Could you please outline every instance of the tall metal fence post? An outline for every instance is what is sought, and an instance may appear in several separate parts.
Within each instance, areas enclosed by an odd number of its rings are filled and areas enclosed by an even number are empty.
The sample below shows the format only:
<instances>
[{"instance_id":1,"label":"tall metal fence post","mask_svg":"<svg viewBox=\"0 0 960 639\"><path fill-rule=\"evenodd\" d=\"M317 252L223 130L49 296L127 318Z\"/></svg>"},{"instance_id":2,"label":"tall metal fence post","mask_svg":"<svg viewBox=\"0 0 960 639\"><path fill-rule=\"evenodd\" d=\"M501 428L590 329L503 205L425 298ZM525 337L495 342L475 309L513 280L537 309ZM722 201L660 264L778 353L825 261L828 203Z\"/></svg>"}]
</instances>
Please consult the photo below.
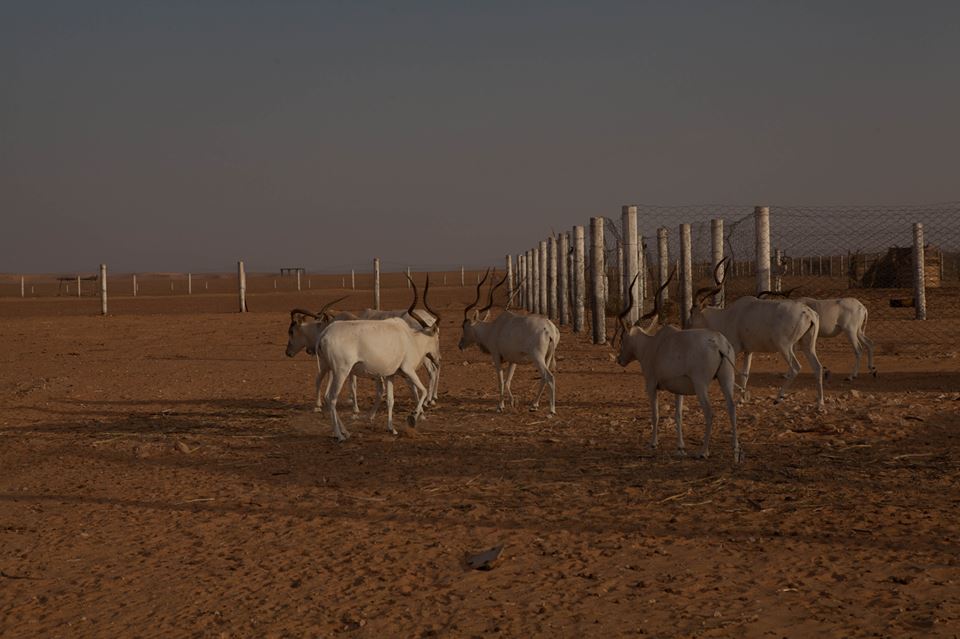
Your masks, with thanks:
<instances>
[{"instance_id":1,"label":"tall metal fence post","mask_svg":"<svg viewBox=\"0 0 960 639\"><path fill-rule=\"evenodd\" d=\"M756 247L755 258L756 292L770 290L771 281L770 272L771 261L770 256L770 229L769 206L757 206L754 211L755 219L755 243Z\"/></svg>"},{"instance_id":2,"label":"tall metal fence post","mask_svg":"<svg viewBox=\"0 0 960 639\"><path fill-rule=\"evenodd\" d=\"M604 268L604 217L591 217L591 261L593 284L592 315L593 331L593 344L603 344L606 340L605 327Z\"/></svg>"},{"instance_id":3,"label":"tall metal fence post","mask_svg":"<svg viewBox=\"0 0 960 639\"><path fill-rule=\"evenodd\" d=\"M923 223L913 223L913 256L914 276L913 281L915 313L915 318L919 320L927 320L927 313L925 291L925 256L923 230Z\"/></svg>"}]
</instances>

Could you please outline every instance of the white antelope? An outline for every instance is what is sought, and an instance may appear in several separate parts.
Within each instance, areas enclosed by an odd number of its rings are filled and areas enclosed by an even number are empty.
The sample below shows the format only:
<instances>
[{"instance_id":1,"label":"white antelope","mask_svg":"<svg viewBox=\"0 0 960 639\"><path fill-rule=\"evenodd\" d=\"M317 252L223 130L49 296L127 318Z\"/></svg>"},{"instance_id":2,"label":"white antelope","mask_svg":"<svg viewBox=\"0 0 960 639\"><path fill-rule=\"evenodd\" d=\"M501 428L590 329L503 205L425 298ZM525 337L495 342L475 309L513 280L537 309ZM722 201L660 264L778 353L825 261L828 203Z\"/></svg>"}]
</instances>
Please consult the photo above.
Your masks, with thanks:
<instances>
[{"instance_id":1,"label":"white antelope","mask_svg":"<svg viewBox=\"0 0 960 639\"><path fill-rule=\"evenodd\" d=\"M629 302L618 317L618 333L621 337L617 363L625 367L633 361L639 361L645 380L645 388L650 402L652 417L652 433L651 448L657 449L659 419L658 390L665 390L675 394L677 453L685 455L682 427L683 395L696 395L705 416L705 427L703 444L698 456L702 458L708 457L714 415L709 398L709 387L713 379L717 380L724 397L732 431L734 462L741 462L742 452L738 439L736 409L734 397L736 352L729 341L719 332L706 329L678 329L666 324L658 329L660 292L670 284L676 269L656 294L653 310L639 319L633 327L628 327L625 318L634 305L632 283L629 289ZM646 329L640 326L641 321L652 318Z\"/></svg>"},{"instance_id":2,"label":"white antelope","mask_svg":"<svg viewBox=\"0 0 960 639\"><path fill-rule=\"evenodd\" d=\"M812 308L820 318L819 337L829 338L844 334L854 350L855 360L853 368L846 380L850 381L858 377L862 352L866 347L868 371L876 378L877 370L874 365L873 342L865 333L868 314L866 306L856 298L851 297L820 299L802 297L795 300ZM795 288L782 293L769 291L758 294L761 298L764 294L788 297Z\"/></svg>"},{"instance_id":3,"label":"white antelope","mask_svg":"<svg viewBox=\"0 0 960 639\"><path fill-rule=\"evenodd\" d=\"M505 309L494 321L487 321L490 309L493 305L493 292L504 283L506 277L490 290L488 304L483 309L475 310L471 319L468 314L479 302L481 288L489 274L489 270L478 284L474 302L465 308L459 347L461 351L472 345L476 345L485 353L490 354L498 378L499 390L498 412L504 410L504 393L508 394L512 407L516 404L510 387L517 363L532 362L540 374L540 384L530 410L537 410L545 385L550 387L550 415L556 415L556 396L555 375L551 370L555 365L556 350L560 337L559 330L548 318L538 315L520 315ZM504 379L503 362L509 365Z\"/></svg>"},{"instance_id":4,"label":"white antelope","mask_svg":"<svg viewBox=\"0 0 960 639\"><path fill-rule=\"evenodd\" d=\"M316 356L315 346L321 332L333 321L345 321L357 319L356 315L348 312L341 312L333 315L329 310L334 304L347 298L344 296L325 305L319 312L315 313L298 308L290 311L291 320L288 330L288 343L285 351L286 357L293 357L303 349L310 356ZM315 382L316 394L315 412L322 412L324 391L323 382L326 374L318 370ZM359 407L357 399L357 383L356 376L351 376L351 391L354 415L359 413Z\"/></svg>"},{"instance_id":5,"label":"white antelope","mask_svg":"<svg viewBox=\"0 0 960 639\"><path fill-rule=\"evenodd\" d=\"M415 330L401 318L390 318L383 320L360 320L330 323L319 335L315 348L321 373L330 371L332 378L325 397L332 423L334 437L341 442L351 436L339 418L336 409L337 398L348 376L360 375L377 379L382 378L385 386L388 417L387 430L396 434L393 424L393 376L402 374L411 384L416 404L413 412L407 419L412 427L422 414L426 391L415 371L426 358L431 358L437 343L437 326L424 326ZM411 313L417 301L417 293L414 285L414 300L409 309Z\"/></svg>"},{"instance_id":6,"label":"white antelope","mask_svg":"<svg viewBox=\"0 0 960 639\"><path fill-rule=\"evenodd\" d=\"M723 309L704 307L711 296L721 290L723 280L717 279L717 270L730 258L723 258L714 271L715 286L697 290L691 309L690 324L691 328L707 328L723 333L737 353L744 353L744 365L740 373L741 379L742 399L749 398L746 389L753 352L780 353L789 367L784 384L779 390L775 403L779 403L802 367L794 351L794 346L799 342L801 350L813 370L817 393L817 404L820 409L824 407L823 388L823 368L816 354L816 341L819 330L819 317L810 307L790 300L768 300L750 296L741 297Z\"/></svg>"}]
</instances>

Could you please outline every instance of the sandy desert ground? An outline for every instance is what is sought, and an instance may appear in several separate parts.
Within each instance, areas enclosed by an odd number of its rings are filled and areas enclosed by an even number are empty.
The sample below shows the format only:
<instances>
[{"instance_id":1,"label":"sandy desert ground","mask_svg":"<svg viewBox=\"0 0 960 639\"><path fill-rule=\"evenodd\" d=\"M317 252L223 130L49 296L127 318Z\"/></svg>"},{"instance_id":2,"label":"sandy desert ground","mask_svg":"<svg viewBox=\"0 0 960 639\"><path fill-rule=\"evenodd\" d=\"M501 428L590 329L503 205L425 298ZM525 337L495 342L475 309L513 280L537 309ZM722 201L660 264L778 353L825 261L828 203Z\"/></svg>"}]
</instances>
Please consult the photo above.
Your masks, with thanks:
<instances>
[{"instance_id":1,"label":"sandy desert ground","mask_svg":"<svg viewBox=\"0 0 960 639\"><path fill-rule=\"evenodd\" d=\"M739 410L745 462L733 465L726 418L719 419L709 460L674 457L672 422L664 421L660 450L647 449L650 427L637 364L623 371L611 360L611 351L563 328L558 367L558 417L520 409L497 414L494 374L485 354L458 351L462 303L471 293L454 286L432 290L442 321L441 404L416 428L389 435L383 419L349 422L354 437L342 445L331 440L329 419L312 411L313 361L283 356L290 307L315 308L340 292L314 281L309 292L256 293L249 314L237 314L229 293L115 298L110 316L100 318L96 298L0 299L0 637L957 637L960 633L960 347L948 337L925 348L899 349L897 336L910 333L909 322L879 337L878 378L828 382L826 414L814 412L812 378L806 371L784 406L771 405L782 367L772 356L756 357L752 400ZM489 572L469 569L464 555L503 544L503 555ZM844 372L852 360L845 344L834 340L819 347L833 371ZM702 413L688 400L687 448L695 451L702 437ZM537 382L531 368L520 369L514 388L527 403ZM395 286L383 292L386 307L406 306L407 289ZM369 301L359 292L341 307L358 309ZM361 382L361 404L370 405L373 385ZM398 411L410 410L409 395L400 389ZM663 414L672 416L672 401L662 396Z\"/></svg>"}]
</instances>

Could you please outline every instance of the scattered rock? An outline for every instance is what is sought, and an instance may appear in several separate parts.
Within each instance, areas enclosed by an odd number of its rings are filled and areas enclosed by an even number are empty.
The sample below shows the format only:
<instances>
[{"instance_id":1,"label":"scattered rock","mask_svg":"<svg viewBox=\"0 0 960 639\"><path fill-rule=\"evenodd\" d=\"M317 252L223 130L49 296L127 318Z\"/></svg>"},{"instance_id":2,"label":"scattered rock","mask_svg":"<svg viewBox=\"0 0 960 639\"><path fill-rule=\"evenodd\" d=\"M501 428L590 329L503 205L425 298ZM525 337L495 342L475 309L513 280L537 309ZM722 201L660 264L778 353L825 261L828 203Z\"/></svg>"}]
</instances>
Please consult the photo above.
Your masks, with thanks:
<instances>
[{"instance_id":1,"label":"scattered rock","mask_svg":"<svg viewBox=\"0 0 960 639\"><path fill-rule=\"evenodd\" d=\"M190 447L183 442L179 440L175 440L174 444L174 448L178 451L185 454L191 454L195 449Z\"/></svg>"}]
</instances>

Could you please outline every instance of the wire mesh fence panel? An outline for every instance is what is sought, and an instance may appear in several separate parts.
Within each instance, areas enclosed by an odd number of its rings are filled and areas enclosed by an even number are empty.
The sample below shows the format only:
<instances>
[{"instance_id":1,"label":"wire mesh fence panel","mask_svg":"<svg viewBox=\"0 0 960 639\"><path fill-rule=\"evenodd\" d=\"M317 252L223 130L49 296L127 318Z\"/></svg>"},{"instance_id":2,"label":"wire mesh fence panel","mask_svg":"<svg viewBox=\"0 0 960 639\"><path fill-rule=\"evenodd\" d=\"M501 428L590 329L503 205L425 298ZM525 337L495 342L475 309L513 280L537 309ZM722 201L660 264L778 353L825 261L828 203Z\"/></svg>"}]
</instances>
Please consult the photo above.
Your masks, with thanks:
<instances>
[{"instance_id":1,"label":"wire mesh fence panel","mask_svg":"<svg viewBox=\"0 0 960 639\"><path fill-rule=\"evenodd\" d=\"M783 290L792 290L791 296L817 298L852 297L861 301L868 309L867 333L879 342L881 352L938 357L957 357L950 336L960 332L960 202L939 205L886 207L772 207L771 242L777 256L772 266ZM913 223L923 224L924 244L923 276L926 302L926 319L918 322L915 306Z\"/></svg>"}]
</instances>

